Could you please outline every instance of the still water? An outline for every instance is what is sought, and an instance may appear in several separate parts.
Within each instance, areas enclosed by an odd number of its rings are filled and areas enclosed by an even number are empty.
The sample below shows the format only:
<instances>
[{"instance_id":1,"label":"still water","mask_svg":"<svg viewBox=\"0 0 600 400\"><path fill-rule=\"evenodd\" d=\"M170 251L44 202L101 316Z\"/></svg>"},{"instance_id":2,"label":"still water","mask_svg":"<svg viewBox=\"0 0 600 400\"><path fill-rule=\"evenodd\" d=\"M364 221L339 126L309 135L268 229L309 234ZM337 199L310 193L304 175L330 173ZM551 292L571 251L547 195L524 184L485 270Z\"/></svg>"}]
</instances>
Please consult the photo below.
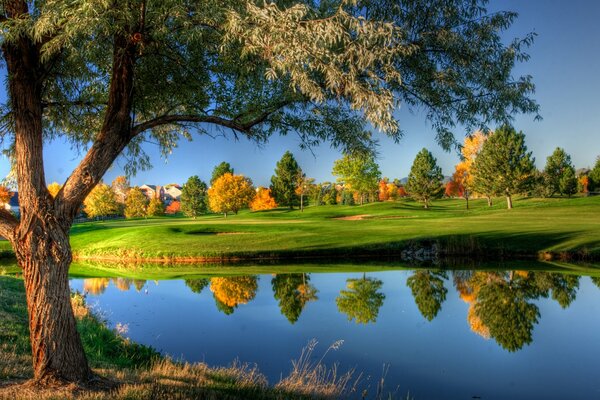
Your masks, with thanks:
<instances>
[{"instance_id":1,"label":"still water","mask_svg":"<svg viewBox=\"0 0 600 400\"><path fill-rule=\"evenodd\" d=\"M367 387L372 392L383 376L386 391L417 399L600 399L600 279L568 273L534 271L476 271L396 270L383 272L351 273L309 273L213 277L200 279L150 281L119 278L71 279L71 288L88 293L88 302L104 316L112 327L127 326L126 336L139 343L151 346L177 359L206 362L210 365L228 365L235 359L257 364L272 385L289 372L292 361L312 338L319 342L316 352L319 357L335 341L344 340L340 348L327 354L326 363L337 362L342 371L354 368L363 373L361 388Z\"/></svg>"}]
</instances>

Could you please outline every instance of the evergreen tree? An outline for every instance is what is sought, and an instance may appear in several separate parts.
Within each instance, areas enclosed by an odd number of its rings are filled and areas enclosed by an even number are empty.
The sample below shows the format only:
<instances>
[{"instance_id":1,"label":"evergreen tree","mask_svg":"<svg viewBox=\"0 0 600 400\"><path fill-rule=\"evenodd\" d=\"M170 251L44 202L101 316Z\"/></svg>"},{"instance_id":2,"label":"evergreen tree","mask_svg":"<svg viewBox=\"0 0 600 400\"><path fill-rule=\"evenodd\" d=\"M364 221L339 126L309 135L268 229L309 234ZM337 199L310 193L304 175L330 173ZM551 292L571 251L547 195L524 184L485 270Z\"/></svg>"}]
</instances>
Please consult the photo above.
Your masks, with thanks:
<instances>
[{"instance_id":1,"label":"evergreen tree","mask_svg":"<svg viewBox=\"0 0 600 400\"><path fill-rule=\"evenodd\" d=\"M416 200L423 202L425 208L429 208L429 202L433 199L441 197L443 193L442 179L443 179L441 168L437 165L436 160L431 153L427 149L423 148L416 156L410 171L406 188L410 196Z\"/></svg>"},{"instance_id":2,"label":"evergreen tree","mask_svg":"<svg viewBox=\"0 0 600 400\"><path fill-rule=\"evenodd\" d=\"M576 194L578 189L578 182L577 178L575 174L575 170L572 166L568 166L564 171L560 179L559 184L559 189L562 195L566 195L570 197L574 194Z\"/></svg>"},{"instance_id":3,"label":"evergreen tree","mask_svg":"<svg viewBox=\"0 0 600 400\"><path fill-rule=\"evenodd\" d=\"M125 202L125 208L124 212L126 218L137 218L146 216L146 211L148 203L148 199L140 189L136 186L129 190Z\"/></svg>"},{"instance_id":4,"label":"evergreen tree","mask_svg":"<svg viewBox=\"0 0 600 400\"><path fill-rule=\"evenodd\" d=\"M234 174L234 170L228 162L223 161L221 163L214 167L211 178L210 183L211 187L217 179L227 173Z\"/></svg>"},{"instance_id":5,"label":"evergreen tree","mask_svg":"<svg viewBox=\"0 0 600 400\"><path fill-rule=\"evenodd\" d=\"M432 321L441 309L442 304L446 298L447 290L444 286L444 279L447 279L447 274L443 271L417 270L412 276L407 279L407 284L411 289L414 298L418 308L421 313L427 320Z\"/></svg>"},{"instance_id":6,"label":"evergreen tree","mask_svg":"<svg viewBox=\"0 0 600 400\"><path fill-rule=\"evenodd\" d=\"M512 126L504 125L491 135L484 144L474 163L474 185L477 192L485 193L482 188L496 195L506 195L508 209L512 209L512 195L526 192L531 186L533 177L535 173L534 160L531 156L531 152L527 152L527 148L525 144L525 135L521 132L517 132Z\"/></svg>"},{"instance_id":7,"label":"evergreen tree","mask_svg":"<svg viewBox=\"0 0 600 400\"><path fill-rule=\"evenodd\" d=\"M308 283L310 277L305 274L277 274L271 281L275 299L278 300L281 313L287 318L289 322L293 324L297 321L301 314L303 309L308 301L316 300L316 289Z\"/></svg>"},{"instance_id":8,"label":"evergreen tree","mask_svg":"<svg viewBox=\"0 0 600 400\"><path fill-rule=\"evenodd\" d=\"M589 191L599 191L600 189L600 157L598 157L595 164L594 168L589 172L588 177L589 181L588 182Z\"/></svg>"},{"instance_id":9,"label":"evergreen tree","mask_svg":"<svg viewBox=\"0 0 600 400\"><path fill-rule=\"evenodd\" d=\"M557 193L570 195L574 193L566 193L562 191L561 186L564 174L570 170L569 174L572 175L573 180L575 177L575 171L571 161L571 157L561 148L557 147L552 154L547 158L547 162L543 172L544 176L544 183L545 191L548 196L549 197ZM566 178L564 181L564 185L570 189L571 182L568 180L572 178Z\"/></svg>"},{"instance_id":10,"label":"evergreen tree","mask_svg":"<svg viewBox=\"0 0 600 400\"><path fill-rule=\"evenodd\" d=\"M199 215L207 213L207 185L197 176L191 176L183 186L181 196L181 211L187 216L195 218Z\"/></svg>"},{"instance_id":11,"label":"evergreen tree","mask_svg":"<svg viewBox=\"0 0 600 400\"><path fill-rule=\"evenodd\" d=\"M291 210L298 202L298 197L296 192L298 177L301 173L301 170L292 153L288 151L286 151L280 160L276 163L275 174L271 178L271 191L277 203L282 206L288 206Z\"/></svg>"}]
</instances>

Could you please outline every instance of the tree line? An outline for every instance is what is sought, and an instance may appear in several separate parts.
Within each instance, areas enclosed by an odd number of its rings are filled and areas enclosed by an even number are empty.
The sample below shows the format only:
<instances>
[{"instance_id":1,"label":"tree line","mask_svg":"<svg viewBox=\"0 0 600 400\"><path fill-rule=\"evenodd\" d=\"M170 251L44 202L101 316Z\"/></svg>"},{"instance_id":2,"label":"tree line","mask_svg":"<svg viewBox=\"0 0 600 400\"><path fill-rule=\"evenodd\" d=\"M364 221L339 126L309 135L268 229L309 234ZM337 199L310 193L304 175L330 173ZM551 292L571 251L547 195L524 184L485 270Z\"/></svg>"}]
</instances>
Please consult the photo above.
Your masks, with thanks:
<instances>
[{"instance_id":1,"label":"tree line","mask_svg":"<svg viewBox=\"0 0 600 400\"><path fill-rule=\"evenodd\" d=\"M578 193L586 194L600 189L600 157L593 169L581 169L576 171L570 156L561 148L557 148L547 159L544 169L540 171L534 167L535 160L525 144L525 135L507 124L493 132L485 133L479 131L465 138L461 151L461 160L457 165L450 181L444 183L444 177L435 157L425 147L416 155L405 185L398 179L390 180L382 175L373 154L361 152L345 154L333 163L332 174L337 177L336 182L316 183L314 178L307 177L291 152L287 151L277 163L269 187L255 187L250 178L237 174L227 161L214 167L209 185L196 176L190 177L182 188L181 199L166 205L158 198L148 199L139 187L130 187L126 177L120 175L109 185L100 182L85 199L83 210L90 218L109 215L124 215L127 219L181 213L192 218L211 212L227 215L245 208L257 211L283 207L304 209L306 205L352 205L410 197L428 208L433 200L446 196L464 198L469 209L469 200L475 197L485 197L491 207L494 197L506 196L507 208L512 208L513 195L525 195L539 197L565 196L570 197ZM58 183L48 185L49 192L54 196L62 188Z\"/></svg>"}]
</instances>

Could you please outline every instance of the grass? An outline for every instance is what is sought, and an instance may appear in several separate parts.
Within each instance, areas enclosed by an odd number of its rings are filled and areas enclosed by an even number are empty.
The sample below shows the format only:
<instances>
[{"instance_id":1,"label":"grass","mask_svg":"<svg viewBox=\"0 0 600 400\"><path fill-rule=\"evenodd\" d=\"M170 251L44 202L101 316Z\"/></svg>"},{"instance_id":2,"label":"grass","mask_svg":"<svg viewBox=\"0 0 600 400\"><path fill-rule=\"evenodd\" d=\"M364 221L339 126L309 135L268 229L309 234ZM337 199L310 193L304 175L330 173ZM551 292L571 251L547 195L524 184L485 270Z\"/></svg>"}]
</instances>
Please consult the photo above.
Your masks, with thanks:
<instances>
[{"instance_id":1,"label":"grass","mask_svg":"<svg viewBox=\"0 0 600 400\"><path fill-rule=\"evenodd\" d=\"M278 209L264 212L244 212L224 218L219 215L208 215L195 219L166 217L160 218L86 223L73 226L71 240L74 255L81 259L176 261L224 261L236 259L262 259L302 257L326 257L368 255L396 255L408 247L428 243L435 243L444 255L485 255L510 257L535 256L541 253L570 254L580 258L598 258L600 254L600 196L568 199L516 199L514 210L506 210L503 202L497 198L494 207L488 208L485 200L472 200L470 210L465 210L464 201L449 199L437 201L429 210L424 210L419 204L409 200L353 206L331 206L309 207L304 212ZM338 219L349 216L363 216L356 220Z\"/></svg>"},{"instance_id":2,"label":"grass","mask_svg":"<svg viewBox=\"0 0 600 400\"><path fill-rule=\"evenodd\" d=\"M72 298L72 305L78 321L78 327L90 364L95 371L117 385L104 385L103 390L74 387L66 387L42 389L20 384L32 376L27 314L22 280L12 277L0 276L0 399L31 399L39 400L62 399L114 399L118 400L155 399L270 399L336 398L349 389L350 374L338 377L320 362L311 368L301 356L299 365L304 365L302 373L297 369L274 386L269 386L266 379L255 366L234 362L228 367L210 367L202 362L193 364L176 362L162 356L151 348L134 343L114 331L108 329L100 319L89 311L81 295L75 294Z\"/></svg>"}]
</instances>

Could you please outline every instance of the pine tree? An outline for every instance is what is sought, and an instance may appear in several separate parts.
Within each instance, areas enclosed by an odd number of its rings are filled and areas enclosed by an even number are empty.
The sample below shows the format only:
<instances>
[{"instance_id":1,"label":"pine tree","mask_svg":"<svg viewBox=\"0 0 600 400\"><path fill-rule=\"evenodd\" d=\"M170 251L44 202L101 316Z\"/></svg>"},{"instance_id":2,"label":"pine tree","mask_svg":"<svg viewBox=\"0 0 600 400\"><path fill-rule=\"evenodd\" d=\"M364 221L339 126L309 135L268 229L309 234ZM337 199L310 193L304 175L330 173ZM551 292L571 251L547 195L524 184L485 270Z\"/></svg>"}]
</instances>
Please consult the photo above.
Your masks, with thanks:
<instances>
[{"instance_id":1,"label":"pine tree","mask_svg":"<svg viewBox=\"0 0 600 400\"><path fill-rule=\"evenodd\" d=\"M288 151L286 151L280 160L276 163L275 174L271 178L271 191L277 203L282 206L286 206L292 209L294 205L298 204L298 197L296 192L298 177L301 173L301 170L292 153Z\"/></svg>"},{"instance_id":2,"label":"pine tree","mask_svg":"<svg viewBox=\"0 0 600 400\"><path fill-rule=\"evenodd\" d=\"M595 164L594 168L589 172L588 177L588 183L589 191L599 191L600 189L600 157L598 157Z\"/></svg>"},{"instance_id":3,"label":"pine tree","mask_svg":"<svg viewBox=\"0 0 600 400\"><path fill-rule=\"evenodd\" d=\"M578 188L578 182L577 178L575 174L575 170L571 165L565 169L560 178L559 185L559 189L562 195L566 195L566 196L570 197L577 192Z\"/></svg>"},{"instance_id":4,"label":"pine tree","mask_svg":"<svg viewBox=\"0 0 600 400\"><path fill-rule=\"evenodd\" d=\"M573 170L568 173L575 179L575 173L574 168L571 162L571 157L561 148L557 147L552 154L547 158L547 162L543 174L543 183L545 187L545 193L549 197L557 193L570 195L561 189L561 184L564 175L569 170ZM564 184L570 187L570 182L567 181L571 178L566 178Z\"/></svg>"},{"instance_id":5,"label":"pine tree","mask_svg":"<svg viewBox=\"0 0 600 400\"><path fill-rule=\"evenodd\" d=\"M484 144L481 151L475 160L474 169L474 185L477 192L485 193L488 189L492 195L506 195L508 209L512 209L512 198L514 194L524 193L530 188L535 171L534 160L531 156L531 152L527 152L527 148L525 144L525 135L521 132L517 132L513 127L505 125L493 133Z\"/></svg>"},{"instance_id":6,"label":"pine tree","mask_svg":"<svg viewBox=\"0 0 600 400\"><path fill-rule=\"evenodd\" d=\"M196 218L198 216L207 212L207 185L197 176L191 176L183 186L181 196L181 210L186 216Z\"/></svg>"},{"instance_id":7,"label":"pine tree","mask_svg":"<svg viewBox=\"0 0 600 400\"><path fill-rule=\"evenodd\" d=\"M416 156L410 171L406 188L410 196L416 200L423 202L424 208L428 208L431 200L442 196L444 189L442 185L442 181L443 177L441 169L437 164L437 160L433 156L425 147Z\"/></svg>"}]
</instances>

